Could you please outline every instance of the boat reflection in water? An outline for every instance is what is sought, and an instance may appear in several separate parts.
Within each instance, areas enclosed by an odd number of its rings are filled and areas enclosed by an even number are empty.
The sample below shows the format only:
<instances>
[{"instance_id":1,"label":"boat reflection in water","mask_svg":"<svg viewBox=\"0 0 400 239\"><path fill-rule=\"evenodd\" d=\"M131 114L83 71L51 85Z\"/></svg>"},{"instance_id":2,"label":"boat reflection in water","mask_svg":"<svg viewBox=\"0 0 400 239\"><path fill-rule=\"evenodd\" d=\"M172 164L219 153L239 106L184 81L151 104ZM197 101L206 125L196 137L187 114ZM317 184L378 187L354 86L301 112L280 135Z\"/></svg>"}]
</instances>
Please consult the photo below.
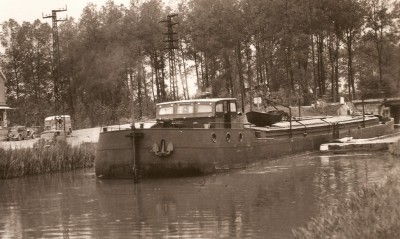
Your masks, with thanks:
<instances>
[{"instance_id":1,"label":"boat reflection in water","mask_svg":"<svg viewBox=\"0 0 400 239\"><path fill-rule=\"evenodd\" d=\"M292 229L303 225L320 211L330 205L334 200L346 197L366 184L379 181L388 171L399 166L399 160L383 153L375 153L371 155L325 156L307 155L265 162L243 169L220 174L197 177L157 179L143 179L139 185L130 180L98 180L92 169L72 172L22 178L0 181L0 238L58 238L62 237L77 238L162 238L171 237L194 238L290 238Z\"/></svg>"}]
</instances>

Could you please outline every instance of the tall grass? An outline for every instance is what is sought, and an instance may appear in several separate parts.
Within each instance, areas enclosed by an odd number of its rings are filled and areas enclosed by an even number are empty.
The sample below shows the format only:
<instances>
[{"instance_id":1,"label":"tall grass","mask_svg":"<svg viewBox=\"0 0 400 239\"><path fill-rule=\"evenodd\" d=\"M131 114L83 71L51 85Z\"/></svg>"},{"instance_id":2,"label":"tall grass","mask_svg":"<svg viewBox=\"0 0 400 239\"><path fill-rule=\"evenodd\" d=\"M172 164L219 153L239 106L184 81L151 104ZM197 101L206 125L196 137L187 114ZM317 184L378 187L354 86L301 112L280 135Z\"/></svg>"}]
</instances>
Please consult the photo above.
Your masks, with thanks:
<instances>
[{"instance_id":1,"label":"tall grass","mask_svg":"<svg viewBox=\"0 0 400 239\"><path fill-rule=\"evenodd\" d=\"M296 229L292 231L294 238L374 238L399 238L400 232L400 171L397 171L388 177L383 185L374 185L366 187L351 197L348 201L342 202L323 212L318 217L314 218L304 227Z\"/></svg>"},{"instance_id":2,"label":"tall grass","mask_svg":"<svg viewBox=\"0 0 400 239\"><path fill-rule=\"evenodd\" d=\"M67 171L80 168L93 167L95 154L95 145L86 143L79 146L72 146L62 141L54 146L48 147L27 148L17 149L5 149L7 150L0 149L0 179L5 179L29 175L41 174L60 171Z\"/></svg>"}]
</instances>

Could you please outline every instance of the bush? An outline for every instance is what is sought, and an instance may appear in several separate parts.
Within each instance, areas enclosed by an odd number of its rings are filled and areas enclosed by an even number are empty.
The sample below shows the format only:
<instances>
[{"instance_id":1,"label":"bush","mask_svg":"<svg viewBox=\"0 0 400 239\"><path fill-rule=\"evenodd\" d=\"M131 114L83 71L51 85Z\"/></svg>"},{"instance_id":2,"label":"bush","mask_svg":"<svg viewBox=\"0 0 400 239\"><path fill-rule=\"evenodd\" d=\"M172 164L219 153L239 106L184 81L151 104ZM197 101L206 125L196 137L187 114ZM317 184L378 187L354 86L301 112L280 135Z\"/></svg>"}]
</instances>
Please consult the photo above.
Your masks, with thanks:
<instances>
[{"instance_id":1,"label":"bush","mask_svg":"<svg viewBox=\"0 0 400 239\"><path fill-rule=\"evenodd\" d=\"M376 185L369 186L364 188L345 202L341 202L327 210L321 213L318 217L314 218L304 227L293 230L292 235L296 238L375 238L397 238L400 233L400 185L398 184L400 177L398 171L389 176L384 184L380 186Z\"/></svg>"},{"instance_id":2,"label":"bush","mask_svg":"<svg viewBox=\"0 0 400 239\"><path fill-rule=\"evenodd\" d=\"M42 174L51 172L66 171L83 168L93 167L95 154L96 145L86 143L79 146L72 146L65 143L59 143L51 147L41 147L33 148L0 150L0 179L5 179L29 175Z\"/></svg>"}]
</instances>

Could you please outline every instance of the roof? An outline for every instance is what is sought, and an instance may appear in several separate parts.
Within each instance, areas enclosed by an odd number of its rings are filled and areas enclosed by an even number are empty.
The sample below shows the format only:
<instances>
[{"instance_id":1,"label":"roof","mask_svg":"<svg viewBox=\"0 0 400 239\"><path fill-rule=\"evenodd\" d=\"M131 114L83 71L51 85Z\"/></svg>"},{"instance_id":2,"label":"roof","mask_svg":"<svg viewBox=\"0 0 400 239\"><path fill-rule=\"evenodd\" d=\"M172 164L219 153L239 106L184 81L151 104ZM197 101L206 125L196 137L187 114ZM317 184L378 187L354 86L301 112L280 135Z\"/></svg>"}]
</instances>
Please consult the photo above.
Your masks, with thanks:
<instances>
[{"instance_id":1,"label":"roof","mask_svg":"<svg viewBox=\"0 0 400 239\"><path fill-rule=\"evenodd\" d=\"M50 116L45 118L45 120L52 120L56 118L56 117L59 118L70 118L70 116L68 115L58 115L56 116Z\"/></svg>"},{"instance_id":2,"label":"roof","mask_svg":"<svg viewBox=\"0 0 400 239\"><path fill-rule=\"evenodd\" d=\"M223 101L230 100L236 101L236 98L210 98L206 99L201 99L183 100L177 101L165 102L156 104L157 106L160 105L170 104L183 103L214 103L219 101Z\"/></svg>"}]
</instances>

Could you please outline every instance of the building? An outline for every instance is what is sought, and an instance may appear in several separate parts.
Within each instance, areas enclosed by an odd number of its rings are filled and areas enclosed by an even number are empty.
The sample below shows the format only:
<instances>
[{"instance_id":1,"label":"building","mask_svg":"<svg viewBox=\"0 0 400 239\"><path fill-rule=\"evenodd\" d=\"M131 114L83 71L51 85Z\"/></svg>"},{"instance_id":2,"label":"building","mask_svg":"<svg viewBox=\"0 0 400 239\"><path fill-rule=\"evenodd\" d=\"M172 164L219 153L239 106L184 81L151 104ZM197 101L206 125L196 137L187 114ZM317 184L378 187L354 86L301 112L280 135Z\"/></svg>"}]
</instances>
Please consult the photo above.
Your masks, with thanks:
<instances>
[{"instance_id":1,"label":"building","mask_svg":"<svg viewBox=\"0 0 400 239\"><path fill-rule=\"evenodd\" d=\"M7 79L6 78L0 68L0 129L8 126L7 115L7 110L11 109L11 108L7 106L6 102L5 89L5 83Z\"/></svg>"}]
</instances>

